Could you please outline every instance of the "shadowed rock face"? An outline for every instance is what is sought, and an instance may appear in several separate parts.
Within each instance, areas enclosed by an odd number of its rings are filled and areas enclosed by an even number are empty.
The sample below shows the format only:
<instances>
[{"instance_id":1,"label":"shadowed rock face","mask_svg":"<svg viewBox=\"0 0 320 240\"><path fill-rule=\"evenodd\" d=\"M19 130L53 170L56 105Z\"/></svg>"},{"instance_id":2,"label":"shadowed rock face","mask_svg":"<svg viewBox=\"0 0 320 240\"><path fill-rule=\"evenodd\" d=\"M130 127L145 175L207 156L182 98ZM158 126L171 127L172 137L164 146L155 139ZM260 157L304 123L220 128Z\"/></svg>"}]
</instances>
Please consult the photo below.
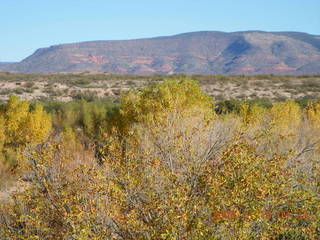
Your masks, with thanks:
<instances>
[{"instance_id":1,"label":"shadowed rock face","mask_svg":"<svg viewBox=\"0 0 320 240\"><path fill-rule=\"evenodd\" d=\"M110 72L124 74L186 73L209 74L256 74L263 73L286 74L320 74L320 36L294 32L269 32L249 31L232 33L216 32L199 32L180 34L174 36L132 40L106 41L97 41L58 45L40 49L19 63L0 65L0 70L13 72L34 73L77 72L89 71L94 72Z\"/></svg>"}]
</instances>

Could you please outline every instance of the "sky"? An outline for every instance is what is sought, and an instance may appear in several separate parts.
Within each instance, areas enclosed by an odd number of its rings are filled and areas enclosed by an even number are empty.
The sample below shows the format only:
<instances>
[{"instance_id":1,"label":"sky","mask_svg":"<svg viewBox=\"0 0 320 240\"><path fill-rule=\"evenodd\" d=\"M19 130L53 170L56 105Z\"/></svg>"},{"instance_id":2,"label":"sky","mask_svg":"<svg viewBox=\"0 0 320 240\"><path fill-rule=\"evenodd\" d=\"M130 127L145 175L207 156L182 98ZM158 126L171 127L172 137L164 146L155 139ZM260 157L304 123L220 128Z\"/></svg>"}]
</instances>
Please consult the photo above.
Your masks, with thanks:
<instances>
[{"instance_id":1,"label":"sky","mask_svg":"<svg viewBox=\"0 0 320 240\"><path fill-rule=\"evenodd\" d=\"M0 0L0 62L7 62L20 61L33 53L36 49L58 44L95 40L118 40L173 35L180 33L198 31L223 31L227 32L253 30L274 31L297 31L320 35L320 0L157 0L29 0Z\"/></svg>"}]
</instances>

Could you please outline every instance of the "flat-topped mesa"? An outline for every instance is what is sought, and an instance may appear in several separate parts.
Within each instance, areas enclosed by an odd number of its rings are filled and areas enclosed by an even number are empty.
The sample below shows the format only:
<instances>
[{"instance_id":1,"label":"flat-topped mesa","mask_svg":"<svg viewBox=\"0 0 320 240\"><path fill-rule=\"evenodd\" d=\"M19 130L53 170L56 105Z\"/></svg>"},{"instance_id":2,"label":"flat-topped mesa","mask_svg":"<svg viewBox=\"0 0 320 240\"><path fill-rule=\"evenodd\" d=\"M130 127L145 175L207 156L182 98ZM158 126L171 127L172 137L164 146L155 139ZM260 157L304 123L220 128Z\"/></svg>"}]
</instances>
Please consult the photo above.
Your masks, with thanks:
<instances>
[{"instance_id":1,"label":"flat-topped mesa","mask_svg":"<svg viewBox=\"0 0 320 240\"><path fill-rule=\"evenodd\" d=\"M174 73L199 74L261 74L265 73L282 74L320 74L320 36L296 32L273 32L251 31L227 33L223 32L208 31L179 34L171 36L129 40L95 41L64 44L38 49L35 53L18 63L0 65L0 70L14 72L31 73L88 72L106 72L126 74L152 74L159 73L163 74Z\"/></svg>"}]
</instances>

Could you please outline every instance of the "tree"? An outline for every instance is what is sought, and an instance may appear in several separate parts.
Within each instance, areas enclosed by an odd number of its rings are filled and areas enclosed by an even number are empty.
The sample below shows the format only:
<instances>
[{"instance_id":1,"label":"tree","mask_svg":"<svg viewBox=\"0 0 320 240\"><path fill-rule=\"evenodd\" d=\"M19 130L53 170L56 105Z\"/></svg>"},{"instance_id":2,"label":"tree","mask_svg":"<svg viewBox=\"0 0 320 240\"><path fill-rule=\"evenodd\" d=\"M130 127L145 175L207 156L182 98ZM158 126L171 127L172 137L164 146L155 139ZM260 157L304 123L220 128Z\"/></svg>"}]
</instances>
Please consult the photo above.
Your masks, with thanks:
<instances>
[{"instance_id":1,"label":"tree","mask_svg":"<svg viewBox=\"0 0 320 240\"><path fill-rule=\"evenodd\" d=\"M176 117L175 121L178 121L186 117L190 118L199 116L207 120L211 120L214 114L213 109L213 100L208 96L202 92L198 83L192 79L186 78L182 78L180 79L168 79L161 83L152 85L143 89L140 91L132 90L122 96L121 101L121 106L116 120L121 122L122 131L127 131L129 127L136 123L150 124L154 124L158 125L167 124L169 118Z\"/></svg>"},{"instance_id":2,"label":"tree","mask_svg":"<svg viewBox=\"0 0 320 240\"><path fill-rule=\"evenodd\" d=\"M30 108L30 104L26 101L22 101L17 97L11 96L8 102L4 106L2 112L2 116L0 119L1 124L0 129L0 141L3 147L2 152L6 155L10 155L14 154L17 158L17 154L22 152L25 147L30 144L37 144L41 143L46 140L50 133L51 129L51 121L50 117L43 109L41 105L36 104L33 109ZM16 161L13 165L17 165Z\"/></svg>"}]
</instances>

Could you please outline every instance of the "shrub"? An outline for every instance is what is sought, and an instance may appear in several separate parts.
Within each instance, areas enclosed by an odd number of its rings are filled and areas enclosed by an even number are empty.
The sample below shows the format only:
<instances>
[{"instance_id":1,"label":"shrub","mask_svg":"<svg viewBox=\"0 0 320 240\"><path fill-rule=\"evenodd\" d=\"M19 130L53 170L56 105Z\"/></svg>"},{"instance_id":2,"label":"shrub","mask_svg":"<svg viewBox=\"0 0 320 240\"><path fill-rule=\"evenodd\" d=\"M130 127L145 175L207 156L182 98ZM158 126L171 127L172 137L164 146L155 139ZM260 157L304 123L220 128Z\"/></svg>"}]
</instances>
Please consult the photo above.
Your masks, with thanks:
<instances>
[{"instance_id":1,"label":"shrub","mask_svg":"<svg viewBox=\"0 0 320 240\"><path fill-rule=\"evenodd\" d=\"M1 111L2 115L0 119L1 123L2 131L0 128L0 140L2 147L2 151L4 155L12 151L17 153L29 144L37 144L45 141L50 133L51 127L51 120L49 115L45 113L41 105L35 105L32 111L28 102L24 101L20 101L19 98L11 96L8 103L3 106Z\"/></svg>"}]
</instances>

